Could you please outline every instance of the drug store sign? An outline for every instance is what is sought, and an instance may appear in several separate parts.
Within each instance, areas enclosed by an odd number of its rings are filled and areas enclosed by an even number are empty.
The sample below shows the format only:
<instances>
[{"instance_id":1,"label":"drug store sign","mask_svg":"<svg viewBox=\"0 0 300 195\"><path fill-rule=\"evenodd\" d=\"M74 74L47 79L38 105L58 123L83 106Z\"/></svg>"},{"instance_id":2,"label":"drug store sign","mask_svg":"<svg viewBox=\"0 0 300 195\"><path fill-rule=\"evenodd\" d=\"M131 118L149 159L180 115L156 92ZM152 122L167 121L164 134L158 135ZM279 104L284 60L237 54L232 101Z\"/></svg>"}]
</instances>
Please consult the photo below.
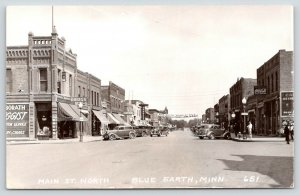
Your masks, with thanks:
<instances>
[{"instance_id":1,"label":"drug store sign","mask_svg":"<svg viewBox=\"0 0 300 195\"><path fill-rule=\"evenodd\" d=\"M21 103L13 104L7 103L6 106L6 134L7 138L24 137L29 137L29 104L27 103Z\"/></svg>"}]
</instances>

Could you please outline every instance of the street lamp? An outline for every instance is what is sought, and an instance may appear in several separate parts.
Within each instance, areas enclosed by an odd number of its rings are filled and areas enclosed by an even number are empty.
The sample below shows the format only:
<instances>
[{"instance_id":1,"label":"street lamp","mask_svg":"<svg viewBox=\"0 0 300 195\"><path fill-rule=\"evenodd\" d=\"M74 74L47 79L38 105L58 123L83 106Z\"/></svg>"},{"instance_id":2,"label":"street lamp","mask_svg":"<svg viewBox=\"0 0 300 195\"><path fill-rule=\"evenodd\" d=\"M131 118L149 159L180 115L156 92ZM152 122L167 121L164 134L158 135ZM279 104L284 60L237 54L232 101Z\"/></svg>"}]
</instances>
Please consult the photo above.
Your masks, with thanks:
<instances>
[{"instance_id":1,"label":"street lamp","mask_svg":"<svg viewBox=\"0 0 300 195\"><path fill-rule=\"evenodd\" d=\"M83 103L81 102L79 102L78 106L80 110L80 140L78 141L83 142L83 137L82 126L82 122L83 120L81 114L81 110L83 106Z\"/></svg>"},{"instance_id":2,"label":"street lamp","mask_svg":"<svg viewBox=\"0 0 300 195\"><path fill-rule=\"evenodd\" d=\"M216 112L216 122L218 125L219 121L219 117L218 119L219 114L220 113Z\"/></svg>"},{"instance_id":3,"label":"street lamp","mask_svg":"<svg viewBox=\"0 0 300 195\"><path fill-rule=\"evenodd\" d=\"M245 97L242 99L243 108L244 122L244 131L243 136L244 134L244 140L246 137L245 138L246 130L246 116L245 109L247 101Z\"/></svg>"}]
</instances>

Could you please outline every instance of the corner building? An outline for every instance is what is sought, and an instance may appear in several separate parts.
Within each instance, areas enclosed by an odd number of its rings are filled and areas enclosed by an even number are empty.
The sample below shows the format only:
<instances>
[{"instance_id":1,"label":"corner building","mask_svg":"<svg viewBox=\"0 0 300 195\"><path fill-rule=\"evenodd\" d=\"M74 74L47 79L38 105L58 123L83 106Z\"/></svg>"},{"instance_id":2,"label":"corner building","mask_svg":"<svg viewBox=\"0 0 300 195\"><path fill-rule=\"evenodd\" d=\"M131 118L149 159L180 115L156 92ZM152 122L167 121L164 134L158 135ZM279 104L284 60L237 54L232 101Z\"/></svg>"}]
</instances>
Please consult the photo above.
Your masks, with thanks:
<instances>
[{"instance_id":1,"label":"corner building","mask_svg":"<svg viewBox=\"0 0 300 195\"><path fill-rule=\"evenodd\" d=\"M70 50L65 49L66 41L63 37L60 39L54 27L50 36L35 36L30 32L28 35L28 45L24 46L8 46L6 52L6 131L7 139L14 139L33 140L37 139L37 134L46 127L49 131L50 139L67 138L76 138L79 131L79 121L83 121L84 127L83 134L90 134L87 130L92 122L88 120L92 107L88 103L87 95L80 96L83 92L78 87L82 85L78 79L82 74L77 68L77 55ZM92 79L94 82L93 86L98 86L97 94L93 97L100 98L100 93L101 81L98 79ZM96 110L100 109L99 105L100 99L95 102ZM83 102L83 106L80 110L77 104ZM83 75L86 81L90 76ZM87 89L90 83L85 83ZM15 118L21 114L22 117Z\"/></svg>"},{"instance_id":2,"label":"corner building","mask_svg":"<svg viewBox=\"0 0 300 195\"><path fill-rule=\"evenodd\" d=\"M276 54L261 66L257 70L257 88L265 89L266 93L264 94L257 95L257 114L256 116L258 132L259 134L268 135L274 135L279 134L279 130L284 127L282 127L283 121L294 121L294 103L293 99L294 95L294 74L293 55L293 51L279 50Z\"/></svg>"}]
</instances>

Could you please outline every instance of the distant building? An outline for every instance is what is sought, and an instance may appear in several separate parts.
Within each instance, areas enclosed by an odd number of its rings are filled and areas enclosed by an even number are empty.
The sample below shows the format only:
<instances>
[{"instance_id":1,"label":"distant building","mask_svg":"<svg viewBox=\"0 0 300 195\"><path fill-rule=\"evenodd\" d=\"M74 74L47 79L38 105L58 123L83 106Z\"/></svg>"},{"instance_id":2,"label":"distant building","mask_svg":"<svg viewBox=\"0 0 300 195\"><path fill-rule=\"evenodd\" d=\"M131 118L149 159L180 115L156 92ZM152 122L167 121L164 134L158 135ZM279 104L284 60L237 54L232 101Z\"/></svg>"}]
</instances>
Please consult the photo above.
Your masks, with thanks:
<instances>
[{"instance_id":1,"label":"distant building","mask_svg":"<svg viewBox=\"0 0 300 195\"><path fill-rule=\"evenodd\" d=\"M130 125L124 120L126 120L124 115L125 95L125 90L111 81L109 81L109 85L105 86L101 86L101 95L102 103L106 105L106 114L109 120L109 128L111 129L118 125Z\"/></svg>"},{"instance_id":2,"label":"distant building","mask_svg":"<svg viewBox=\"0 0 300 195\"><path fill-rule=\"evenodd\" d=\"M215 121L215 113L214 108L208 108L207 110L206 108L205 114L206 112L205 116L206 114L206 122L209 123L214 123Z\"/></svg>"},{"instance_id":3,"label":"distant building","mask_svg":"<svg viewBox=\"0 0 300 195\"><path fill-rule=\"evenodd\" d=\"M155 127L158 127L159 125L159 117L160 111L156 109L148 109L148 111L150 115L150 124Z\"/></svg>"},{"instance_id":4,"label":"distant building","mask_svg":"<svg viewBox=\"0 0 300 195\"><path fill-rule=\"evenodd\" d=\"M221 98L219 100L219 121L221 124L224 123L224 125L229 123L230 119L231 115L230 117L230 111L229 113L230 107L230 95L228 94L226 95L225 95Z\"/></svg>"},{"instance_id":5,"label":"distant building","mask_svg":"<svg viewBox=\"0 0 300 195\"><path fill-rule=\"evenodd\" d=\"M242 103L242 99L245 97L247 101L247 99L254 94L254 85L255 87L257 82L256 79L249 78L245 78L241 77L243 78L238 79L236 83L230 88L230 101L231 113L235 113L235 118L233 119L232 120L239 123L240 125L243 124L243 120L244 120L243 116L240 114L244 112L244 106ZM242 126L239 128L243 128Z\"/></svg>"}]
</instances>

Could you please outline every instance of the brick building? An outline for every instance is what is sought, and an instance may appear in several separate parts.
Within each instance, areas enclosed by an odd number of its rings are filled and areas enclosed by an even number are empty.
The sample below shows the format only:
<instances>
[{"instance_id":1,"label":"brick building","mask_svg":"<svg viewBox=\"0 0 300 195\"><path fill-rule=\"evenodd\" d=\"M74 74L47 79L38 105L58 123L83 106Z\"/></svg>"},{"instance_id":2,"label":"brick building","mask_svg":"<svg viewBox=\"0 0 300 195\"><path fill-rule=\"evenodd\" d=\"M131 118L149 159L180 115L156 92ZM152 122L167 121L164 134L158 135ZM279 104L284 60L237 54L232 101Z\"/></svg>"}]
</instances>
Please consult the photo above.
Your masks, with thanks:
<instances>
[{"instance_id":1,"label":"brick building","mask_svg":"<svg viewBox=\"0 0 300 195\"><path fill-rule=\"evenodd\" d=\"M293 121L294 119L293 95L294 89L294 77L293 52L291 51L279 50L276 54L261 66L257 70L257 87L260 91L264 90L266 92L257 94L257 113L256 117L258 133L261 134L269 134L273 135L278 134L280 128L282 128L282 121L287 120Z\"/></svg>"},{"instance_id":2,"label":"brick building","mask_svg":"<svg viewBox=\"0 0 300 195\"><path fill-rule=\"evenodd\" d=\"M249 78L245 78L241 77L243 78L238 79L236 83L230 88L230 113L235 113L235 118L231 120L233 121L231 122L236 122L240 124L240 129L245 128L242 126L244 123L244 118L241 114L243 111L244 113L244 106L242 103L242 99L245 98L247 99L254 94L254 85L255 87L257 82L256 79ZM246 106L245 104L245 108L246 110Z\"/></svg>"},{"instance_id":3,"label":"brick building","mask_svg":"<svg viewBox=\"0 0 300 195\"><path fill-rule=\"evenodd\" d=\"M228 94L226 95L225 95L221 98L219 100L219 114L218 116L220 124L226 128L228 127L228 123L230 119L230 112L229 114L230 106L230 95Z\"/></svg>"},{"instance_id":4,"label":"brick building","mask_svg":"<svg viewBox=\"0 0 300 195\"><path fill-rule=\"evenodd\" d=\"M207 110L206 108L205 114L206 118L206 122L209 123L214 123L215 121L215 113L214 108L208 108Z\"/></svg>"},{"instance_id":5,"label":"brick building","mask_svg":"<svg viewBox=\"0 0 300 195\"><path fill-rule=\"evenodd\" d=\"M65 138L68 137L73 138L78 137L80 120L84 125L83 134L91 134L90 129L92 122L90 115L92 110L101 110L96 101L100 102L100 92L101 80L86 73L79 71L77 67L77 55L70 50L66 50L66 41L63 37L59 38L55 28L54 27L50 36L34 36L32 32L28 34L28 45L24 46L8 46L6 52L6 115L7 139L14 139L35 140L40 134L48 134L51 139ZM94 103L87 102L90 98L87 94L89 90L95 91L99 94ZM79 102L84 103L81 110L78 106ZM22 114L22 117L18 118L14 117Z\"/></svg>"},{"instance_id":6,"label":"brick building","mask_svg":"<svg viewBox=\"0 0 300 195\"><path fill-rule=\"evenodd\" d=\"M109 129L113 128L118 125L128 125L128 124L125 120L124 115L125 95L125 90L119 86L110 81L109 80L109 85L105 86L101 86L101 96L102 100L106 105L106 114L109 120Z\"/></svg>"}]
</instances>

